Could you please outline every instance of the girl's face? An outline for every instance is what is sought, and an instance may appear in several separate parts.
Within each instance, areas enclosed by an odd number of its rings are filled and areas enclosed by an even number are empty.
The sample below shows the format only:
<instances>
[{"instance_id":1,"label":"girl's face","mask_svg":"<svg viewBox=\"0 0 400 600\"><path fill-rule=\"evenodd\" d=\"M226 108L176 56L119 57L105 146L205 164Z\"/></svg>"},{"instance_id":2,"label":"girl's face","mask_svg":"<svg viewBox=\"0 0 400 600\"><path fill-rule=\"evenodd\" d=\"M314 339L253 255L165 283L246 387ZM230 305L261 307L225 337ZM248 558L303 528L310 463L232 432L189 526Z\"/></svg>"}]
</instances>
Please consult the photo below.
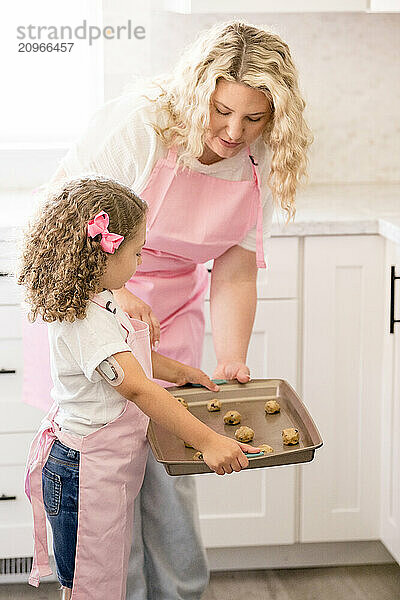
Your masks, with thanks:
<instances>
[{"instance_id":1,"label":"girl's face","mask_svg":"<svg viewBox=\"0 0 400 600\"><path fill-rule=\"evenodd\" d=\"M109 255L106 270L101 279L101 284L103 288L110 289L119 289L128 281L132 278L135 273L137 268L142 263L141 251L146 241L146 222L145 218L135 237L131 240L122 243L115 254Z\"/></svg>"},{"instance_id":2,"label":"girl's face","mask_svg":"<svg viewBox=\"0 0 400 600\"><path fill-rule=\"evenodd\" d=\"M244 147L252 143L260 136L271 116L271 110L269 102L266 96L263 92L239 83L220 79L211 97L210 110L210 124L206 137L204 151L200 161L206 164L211 164L225 158L233 157Z\"/></svg>"}]
</instances>

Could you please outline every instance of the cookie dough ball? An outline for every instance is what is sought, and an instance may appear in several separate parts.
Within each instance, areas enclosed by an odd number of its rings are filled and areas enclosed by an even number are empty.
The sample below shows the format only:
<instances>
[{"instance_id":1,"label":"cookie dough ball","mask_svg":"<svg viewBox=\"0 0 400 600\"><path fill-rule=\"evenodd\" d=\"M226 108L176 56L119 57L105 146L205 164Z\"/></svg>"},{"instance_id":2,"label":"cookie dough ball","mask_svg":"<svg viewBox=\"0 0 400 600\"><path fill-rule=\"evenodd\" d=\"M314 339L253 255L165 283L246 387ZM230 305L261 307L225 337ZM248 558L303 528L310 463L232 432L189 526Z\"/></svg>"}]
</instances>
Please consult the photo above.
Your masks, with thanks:
<instances>
[{"instance_id":1,"label":"cookie dough ball","mask_svg":"<svg viewBox=\"0 0 400 600\"><path fill-rule=\"evenodd\" d=\"M187 401L182 398L178 397L176 397L176 400L182 404L186 409L188 409L188 405Z\"/></svg>"},{"instance_id":2,"label":"cookie dough ball","mask_svg":"<svg viewBox=\"0 0 400 600\"><path fill-rule=\"evenodd\" d=\"M190 448L194 449L194 448L190 443L186 442L184 442L184 444L186 448Z\"/></svg>"},{"instance_id":3,"label":"cookie dough ball","mask_svg":"<svg viewBox=\"0 0 400 600\"><path fill-rule=\"evenodd\" d=\"M283 430L282 431L283 444L288 445L294 445L298 443L299 441L299 433L298 429L292 428L288 428Z\"/></svg>"},{"instance_id":4,"label":"cookie dough ball","mask_svg":"<svg viewBox=\"0 0 400 600\"><path fill-rule=\"evenodd\" d=\"M238 441L243 442L248 442L254 439L254 432L251 428L246 426L242 426L235 431L235 437Z\"/></svg>"},{"instance_id":5,"label":"cookie dough ball","mask_svg":"<svg viewBox=\"0 0 400 600\"><path fill-rule=\"evenodd\" d=\"M274 400L270 400L265 403L265 412L268 414L272 414L280 412L280 406L278 402Z\"/></svg>"},{"instance_id":6,"label":"cookie dough ball","mask_svg":"<svg viewBox=\"0 0 400 600\"><path fill-rule=\"evenodd\" d=\"M259 446L260 450L265 454L269 453L274 452L274 449L270 446L267 444L262 444L260 445Z\"/></svg>"},{"instance_id":7,"label":"cookie dough ball","mask_svg":"<svg viewBox=\"0 0 400 600\"><path fill-rule=\"evenodd\" d=\"M221 401L220 401L217 399L211 399L207 404L207 410L210 412L220 411L221 409Z\"/></svg>"},{"instance_id":8,"label":"cookie dough ball","mask_svg":"<svg viewBox=\"0 0 400 600\"><path fill-rule=\"evenodd\" d=\"M224 419L224 423L228 425L236 425L240 423L241 421L241 416L239 412L234 410L231 410L226 413L223 418Z\"/></svg>"},{"instance_id":9,"label":"cookie dough ball","mask_svg":"<svg viewBox=\"0 0 400 600\"><path fill-rule=\"evenodd\" d=\"M196 452L193 456L193 460L202 461L203 459L203 454L200 451Z\"/></svg>"}]
</instances>

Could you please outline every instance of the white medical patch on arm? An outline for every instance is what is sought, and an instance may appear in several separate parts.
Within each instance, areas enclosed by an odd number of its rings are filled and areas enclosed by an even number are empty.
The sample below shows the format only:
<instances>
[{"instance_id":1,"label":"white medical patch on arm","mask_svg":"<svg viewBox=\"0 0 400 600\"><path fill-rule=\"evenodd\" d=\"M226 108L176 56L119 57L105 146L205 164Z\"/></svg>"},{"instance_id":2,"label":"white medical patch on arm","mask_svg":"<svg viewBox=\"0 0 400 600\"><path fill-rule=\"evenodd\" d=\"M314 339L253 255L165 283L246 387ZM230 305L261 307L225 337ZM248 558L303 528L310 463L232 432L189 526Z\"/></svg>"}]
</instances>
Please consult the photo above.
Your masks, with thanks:
<instances>
[{"instance_id":1,"label":"white medical patch on arm","mask_svg":"<svg viewBox=\"0 0 400 600\"><path fill-rule=\"evenodd\" d=\"M102 361L96 369L96 370L110 385L114 386L118 386L123 382L124 378L124 372L122 368L116 359L112 355L106 359Z\"/></svg>"}]
</instances>

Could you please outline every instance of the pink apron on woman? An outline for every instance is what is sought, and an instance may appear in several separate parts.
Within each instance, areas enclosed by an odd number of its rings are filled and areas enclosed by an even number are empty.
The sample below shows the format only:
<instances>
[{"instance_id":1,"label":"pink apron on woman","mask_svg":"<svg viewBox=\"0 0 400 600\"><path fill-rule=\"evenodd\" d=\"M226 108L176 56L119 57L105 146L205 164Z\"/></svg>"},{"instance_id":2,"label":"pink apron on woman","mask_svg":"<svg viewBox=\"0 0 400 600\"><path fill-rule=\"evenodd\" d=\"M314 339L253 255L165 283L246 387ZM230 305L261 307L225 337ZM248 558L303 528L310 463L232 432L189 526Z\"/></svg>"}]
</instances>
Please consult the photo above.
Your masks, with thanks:
<instances>
[{"instance_id":1,"label":"pink apron on woman","mask_svg":"<svg viewBox=\"0 0 400 600\"><path fill-rule=\"evenodd\" d=\"M48 458L53 442L57 438L65 445L80 452L79 479L79 501L78 524L74 580L72 595L72 600L125 600L127 570L132 541L134 500L140 489L143 480L148 450L146 435L149 418L132 402L127 400L122 414L96 431L83 437L61 430L54 420L58 407L54 404L44 419L38 432L31 445L27 466L25 488L32 505L34 526L34 558L29 583L37 587L42 576L51 574L48 557L46 523L42 486L42 469ZM130 318L134 331L130 332L125 328L127 332L126 341L148 377L152 378L151 350L148 324Z\"/></svg>"},{"instance_id":2,"label":"pink apron on woman","mask_svg":"<svg viewBox=\"0 0 400 600\"><path fill-rule=\"evenodd\" d=\"M173 147L166 156L158 161L141 196L149 205L147 241L142 251L143 262L126 287L150 306L160 322L161 330L159 353L198 368L201 363L204 332L204 300L208 283L207 270L203 263L218 257L231 247L240 243L252 227L257 224L256 257L258 267L265 268L263 247L262 206L257 164L249 152L248 159L252 164L253 179L249 181L230 181L185 169L180 169L175 173L177 153ZM164 386L173 384L161 382Z\"/></svg>"}]
</instances>

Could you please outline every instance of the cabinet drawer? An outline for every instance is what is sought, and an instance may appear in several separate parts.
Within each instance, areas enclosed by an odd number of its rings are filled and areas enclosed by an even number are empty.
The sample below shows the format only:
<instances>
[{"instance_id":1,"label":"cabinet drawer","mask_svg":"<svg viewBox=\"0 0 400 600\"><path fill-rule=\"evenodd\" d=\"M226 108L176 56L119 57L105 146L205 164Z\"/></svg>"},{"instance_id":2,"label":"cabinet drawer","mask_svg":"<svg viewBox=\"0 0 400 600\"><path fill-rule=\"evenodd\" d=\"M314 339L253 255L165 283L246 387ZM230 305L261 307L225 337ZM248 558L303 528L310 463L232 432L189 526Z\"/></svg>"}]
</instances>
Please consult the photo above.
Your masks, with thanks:
<instances>
[{"instance_id":1,"label":"cabinet drawer","mask_svg":"<svg viewBox=\"0 0 400 600\"><path fill-rule=\"evenodd\" d=\"M26 460L31 442L35 436L35 432L28 432L26 433L20 433L0 434L0 470L4 467L21 466L25 465ZM0 490L0 497L4 491Z\"/></svg>"},{"instance_id":2,"label":"cabinet drawer","mask_svg":"<svg viewBox=\"0 0 400 600\"><path fill-rule=\"evenodd\" d=\"M1 400L16 400L21 398L22 388L22 375L23 367L22 344L22 339L0 339L0 396ZM6 416L2 414L2 420Z\"/></svg>"},{"instance_id":3,"label":"cabinet drawer","mask_svg":"<svg viewBox=\"0 0 400 600\"><path fill-rule=\"evenodd\" d=\"M17 261L17 256L19 256L21 251L21 243L19 238L13 230L6 232L1 232L4 239L0 240L0 304L17 304L21 301L22 295L22 287L17 285L14 274L16 269Z\"/></svg>"},{"instance_id":4,"label":"cabinet drawer","mask_svg":"<svg viewBox=\"0 0 400 600\"><path fill-rule=\"evenodd\" d=\"M298 294L298 243L299 241L297 237L271 237L266 244L266 255L267 269L258 269L257 294L259 299L288 298L297 298Z\"/></svg>"},{"instance_id":5,"label":"cabinet drawer","mask_svg":"<svg viewBox=\"0 0 400 600\"><path fill-rule=\"evenodd\" d=\"M32 518L30 504L24 493L24 480L25 464L31 441L35 433L25 433L23 434L10 434L0 435L0 498L4 497L0 502L0 557L13 556L12 552L20 549L25 539L28 543L31 536ZM14 554L15 557L21 554Z\"/></svg>"},{"instance_id":6,"label":"cabinet drawer","mask_svg":"<svg viewBox=\"0 0 400 600\"><path fill-rule=\"evenodd\" d=\"M299 238L295 237L274 237L268 239L265 250L266 257L267 269L259 269L257 279L257 293L258 299L290 299L298 297L298 280ZM213 265L213 261L209 261L206 265L210 271ZM210 296L208 289L206 299L208 300Z\"/></svg>"},{"instance_id":7,"label":"cabinet drawer","mask_svg":"<svg viewBox=\"0 0 400 600\"><path fill-rule=\"evenodd\" d=\"M14 270L16 259L20 252L20 247L19 242L15 239L11 238L7 240L0 240L0 270L4 270L6 268Z\"/></svg>"},{"instance_id":8,"label":"cabinet drawer","mask_svg":"<svg viewBox=\"0 0 400 600\"><path fill-rule=\"evenodd\" d=\"M45 415L45 412L39 409L24 403L19 399L15 400L6 400L0 402L0 409L2 416L0 420L0 434L16 434L28 432L37 429L41 421Z\"/></svg>"},{"instance_id":9,"label":"cabinet drawer","mask_svg":"<svg viewBox=\"0 0 400 600\"><path fill-rule=\"evenodd\" d=\"M21 302L23 295L23 288L16 283L16 278L13 276L8 276L3 273L10 273L9 269L0 266L0 305L17 305Z\"/></svg>"},{"instance_id":10,"label":"cabinet drawer","mask_svg":"<svg viewBox=\"0 0 400 600\"><path fill-rule=\"evenodd\" d=\"M35 433L31 433L4 434L0 435L0 498L3 494L7 499L0 500L0 558L7 558L23 556L32 556L33 549L32 536L33 527L31 506L25 494L24 486L26 461L30 445ZM50 528L48 528L48 537L50 553L52 546Z\"/></svg>"},{"instance_id":11,"label":"cabinet drawer","mask_svg":"<svg viewBox=\"0 0 400 600\"><path fill-rule=\"evenodd\" d=\"M0 558L19 556L31 556L33 548L32 539L32 514L30 504L24 492L24 479L25 465L17 466L0 466L0 496L3 494L14 499L0 501Z\"/></svg>"},{"instance_id":12,"label":"cabinet drawer","mask_svg":"<svg viewBox=\"0 0 400 600\"><path fill-rule=\"evenodd\" d=\"M20 308L17 304L16 306L0 306L0 344L6 343L3 340L12 339L18 339L22 338L22 313Z\"/></svg>"}]
</instances>

